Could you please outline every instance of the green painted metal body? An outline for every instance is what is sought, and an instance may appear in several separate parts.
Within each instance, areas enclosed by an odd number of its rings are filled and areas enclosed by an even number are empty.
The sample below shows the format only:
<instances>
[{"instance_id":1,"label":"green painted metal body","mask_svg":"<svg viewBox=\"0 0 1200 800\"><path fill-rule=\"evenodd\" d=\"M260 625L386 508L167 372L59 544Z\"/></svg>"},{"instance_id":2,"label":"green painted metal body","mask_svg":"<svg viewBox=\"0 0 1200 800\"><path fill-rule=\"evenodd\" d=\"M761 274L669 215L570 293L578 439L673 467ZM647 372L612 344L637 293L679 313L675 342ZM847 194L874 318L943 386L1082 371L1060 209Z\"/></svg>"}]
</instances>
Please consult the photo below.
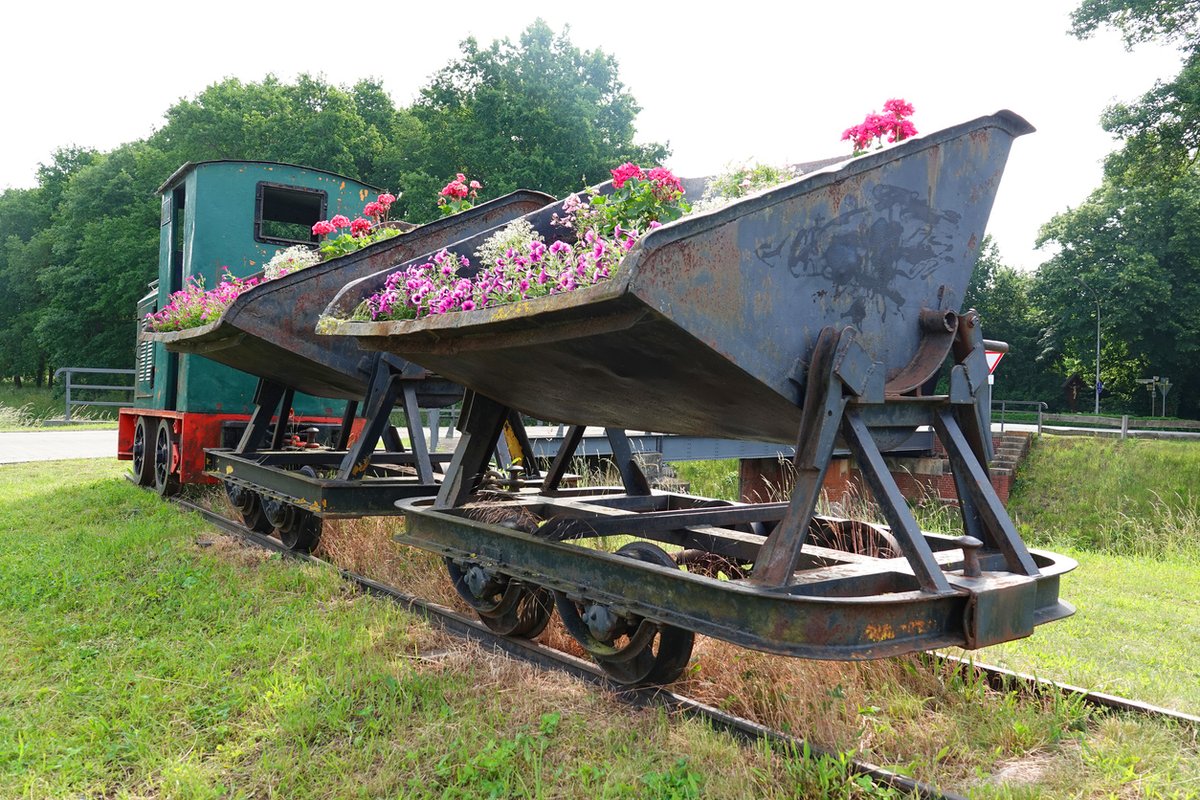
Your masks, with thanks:
<instances>
[{"instance_id":1,"label":"green painted metal body","mask_svg":"<svg viewBox=\"0 0 1200 800\"><path fill-rule=\"evenodd\" d=\"M353 218L380 189L331 172L274 162L214 161L183 165L158 189L161 197L159 268L157 285L138 303L139 319L166 304L169 295L193 279L202 279L206 287L215 286L226 271L239 278L258 273L276 252L295 243L316 241L308 229L314 221L342 214ZM168 352L162 344L138 338L135 407L187 412L250 414L258 378L202 357ZM298 415L338 417L344 412L344 401L297 394L293 406Z\"/></svg>"}]
</instances>

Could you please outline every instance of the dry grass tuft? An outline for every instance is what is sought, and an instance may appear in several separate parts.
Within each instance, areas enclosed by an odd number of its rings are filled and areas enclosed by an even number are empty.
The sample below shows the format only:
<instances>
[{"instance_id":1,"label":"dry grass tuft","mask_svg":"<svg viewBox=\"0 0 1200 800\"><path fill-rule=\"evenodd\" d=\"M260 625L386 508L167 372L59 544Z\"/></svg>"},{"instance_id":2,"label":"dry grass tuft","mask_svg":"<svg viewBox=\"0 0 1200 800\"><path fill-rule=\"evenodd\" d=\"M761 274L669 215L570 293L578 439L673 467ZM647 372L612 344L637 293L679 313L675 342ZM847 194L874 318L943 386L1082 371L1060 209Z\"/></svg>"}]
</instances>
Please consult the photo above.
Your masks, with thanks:
<instances>
[{"instance_id":1,"label":"dry grass tuft","mask_svg":"<svg viewBox=\"0 0 1200 800\"><path fill-rule=\"evenodd\" d=\"M204 546L211 547L211 551L218 557L245 567L257 567L274 556L270 551L248 544L233 535L218 534L204 541Z\"/></svg>"},{"instance_id":2,"label":"dry grass tuft","mask_svg":"<svg viewBox=\"0 0 1200 800\"><path fill-rule=\"evenodd\" d=\"M469 609L450 585L443 560L433 553L399 544L393 538L405 528L401 517L370 517L350 520L327 520L319 544L314 554L343 568L433 602L467 613Z\"/></svg>"}]
</instances>

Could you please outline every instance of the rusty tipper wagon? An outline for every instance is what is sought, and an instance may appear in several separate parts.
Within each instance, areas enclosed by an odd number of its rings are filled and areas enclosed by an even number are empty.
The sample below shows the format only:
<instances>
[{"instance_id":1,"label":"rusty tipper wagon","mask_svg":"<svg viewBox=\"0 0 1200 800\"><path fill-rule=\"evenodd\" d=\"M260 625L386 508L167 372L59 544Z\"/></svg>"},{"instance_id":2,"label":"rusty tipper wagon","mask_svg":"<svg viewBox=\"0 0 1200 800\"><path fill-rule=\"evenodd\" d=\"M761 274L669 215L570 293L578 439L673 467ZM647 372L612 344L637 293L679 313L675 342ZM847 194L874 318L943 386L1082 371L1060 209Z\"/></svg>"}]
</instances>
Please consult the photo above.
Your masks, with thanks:
<instances>
[{"instance_id":1,"label":"rusty tipper wagon","mask_svg":"<svg viewBox=\"0 0 1200 800\"><path fill-rule=\"evenodd\" d=\"M1011 142L1032 128L1011 112L1001 112L821 170L716 211L684 218L643 235L610 281L581 290L493 308L398 322L344 322L337 330L366 346L397 354L471 389L461 422L463 437L436 499L401 501L409 519L401 541L442 554L458 591L493 628L516 635L537 635L550 613L550 595L570 632L618 683L668 683L686 667L695 631L757 649L811 658L862 659L951 645L973 648L1028 635L1035 626L1073 613L1058 596L1060 576L1075 566L1067 557L1027 550L988 481L990 399L979 315L960 308ZM622 442L625 428L797 443L797 483L787 502L743 504L651 491ZM931 426L950 454L962 513L961 536L921 531L881 458L881 449L920 426ZM504 483L488 478L488 461L512 410L576 426L545 475L531 468ZM816 515L815 507L835 445L848 447L889 525ZM624 485L605 490L561 487L563 471L585 424L608 427ZM368 281L346 287L328 314L342 316L374 285ZM527 217L549 240L559 234L547 225L556 205ZM454 252L473 252L483 235L453 245ZM932 393L940 375L948 376L948 394ZM604 550L614 535L627 542L613 553Z\"/></svg>"}]
</instances>

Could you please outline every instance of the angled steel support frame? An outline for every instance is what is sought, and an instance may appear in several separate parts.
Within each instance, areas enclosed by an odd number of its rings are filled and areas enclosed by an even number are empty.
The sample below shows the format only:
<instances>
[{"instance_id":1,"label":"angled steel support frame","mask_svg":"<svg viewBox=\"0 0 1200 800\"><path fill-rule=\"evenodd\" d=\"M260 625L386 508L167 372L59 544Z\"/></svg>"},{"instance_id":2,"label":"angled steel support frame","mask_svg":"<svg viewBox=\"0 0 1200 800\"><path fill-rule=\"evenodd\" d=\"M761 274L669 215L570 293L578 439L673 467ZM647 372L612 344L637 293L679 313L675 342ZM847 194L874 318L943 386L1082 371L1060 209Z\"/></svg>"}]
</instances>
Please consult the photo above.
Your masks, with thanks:
<instances>
[{"instance_id":1,"label":"angled steel support frame","mask_svg":"<svg viewBox=\"0 0 1200 800\"><path fill-rule=\"evenodd\" d=\"M293 388L287 386L284 390L280 403L278 416L272 439L271 450L281 450L286 442L288 423L290 416L295 392Z\"/></svg>"},{"instance_id":2,"label":"angled steel support frame","mask_svg":"<svg viewBox=\"0 0 1200 800\"><path fill-rule=\"evenodd\" d=\"M985 469L968 443L969 439L959 427L957 414L945 409L939 409L934 415L934 429L946 449L954 475L963 477L960 483L966 490L966 495L960 495L960 499L969 498L972 513L978 515L982 536L978 537L987 548L1000 550L1010 571L1018 575L1037 576L1039 570L996 493ZM964 515L967 508L964 504Z\"/></svg>"},{"instance_id":3,"label":"angled steel support frame","mask_svg":"<svg viewBox=\"0 0 1200 800\"><path fill-rule=\"evenodd\" d=\"M507 407L480 394L468 390L464 397L460 438L433 507L439 509L450 508L465 503L477 489L495 450L510 411Z\"/></svg>"},{"instance_id":4,"label":"angled steel support frame","mask_svg":"<svg viewBox=\"0 0 1200 800\"><path fill-rule=\"evenodd\" d=\"M421 368L386 355L378 359L365 400L364 418L365 422L358 438L344 456L336 476L338 480L357 480L367 473L378 444L381 440L389 452L404 453L405 449L398 432L388 419L392 411L400 401L405 412L419 482L426 485L434 483L433 465L421 425L417 389L419 380L428 374Z\"/></svg>"},{"instance_id":5,"label":"angled steel support frame","mask_svg":"<svg viewBox=\"0 0 1200 800\"><path fill-rule=\"evenodd\" d=\"M552 493L558 489L570 463L585 433L585 425L571 425L562 441L556 454L545 475L540 491L545 494Z\"/></svg>"},{"instance_id":6,"label":"angled steel support frame","mask_svg":"<svg viewBox=\"0 0 1200 800\"><path fill-rule=\"evenodd\" d=\"M286 387L261 377L256 388L254 397L255 409L238 443L234 449L234 453L241 454L258 449L265 440L272 418L280 407L280 401L285 397ZM280 420L284 419L281 413Z\"/></svg>"},{"instance_id":7,"label":"angled steel support frame","mask_svg":"<svg viewBox=\"0 0 1200 800\"><path fill-rule=\"evenodd\" d=\"M806 381L804 403L794 462L797 474L787 513L765 542L751 574L751 581L761 586L783 587L787 584L796 568L822 488L847 400L837 373L837 354L843 337L852 342L853 334L828 327L821 331L813 350Z\"/></svg>"},{"instance_id":8,"label":"angled steel support frame","mask_svg":"<svg viewBox=\"0 0 1200 800\"><path fill-rule=\"evenodd\" d=\"M954 592L933 553L895 480L891 474L868 428L856 410L851 409L846 411L842 426L842 432L848 443L869 488L882 510L897 543L913 570L922 591L943 594Z\"/></svg>"},{"instance_id":9,"label":"angled steel support frame","mask_svg":"<svg viewBox=\"0 0 1200 800\"><path fill-rule=\"evenodd\" d=\"M647 496L652 493L647 479L635 460L630 442L625 430L618 428L606 428L605 431L613 453L613 458L622 480L623 485L627 494L635 496Z\"/></svg>"}]
</instances>

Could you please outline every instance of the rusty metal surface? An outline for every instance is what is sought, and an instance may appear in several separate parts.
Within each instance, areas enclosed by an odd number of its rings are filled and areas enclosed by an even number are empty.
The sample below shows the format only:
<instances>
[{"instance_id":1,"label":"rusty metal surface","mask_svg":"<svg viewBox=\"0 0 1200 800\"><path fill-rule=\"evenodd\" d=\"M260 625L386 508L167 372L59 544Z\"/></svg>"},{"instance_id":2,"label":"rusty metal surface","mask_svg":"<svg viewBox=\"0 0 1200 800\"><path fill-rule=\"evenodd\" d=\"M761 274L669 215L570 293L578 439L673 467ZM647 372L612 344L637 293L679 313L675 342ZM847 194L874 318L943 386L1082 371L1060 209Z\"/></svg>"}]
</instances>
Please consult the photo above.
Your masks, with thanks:
<instances>
[{"instance_id":1,"label":"rusty metal surface","mask_svg":"<svg viewBox=\"0 0 1200 800\"><path fill-rule=\"evenodd\" d=\"M351 399L362 398L376 357L364 352L352 340L317 336L315 330L320 312L347 282L376 273L386 274L394 265L432 249L436 249L482 230L490 229L543 206L554 198L538 192L520 191L480 205L468 212L434 221L393 238L369 246L356 252L259 285L243 293L218 320L200 328L150 335L172 351L198 354L248 373L314 396Z\"/></svg>"},{"instance_id":2,"label":"rusty metal surface","mask_svg":"<svg viewBox=\"0 0 1200 800\"><path fill-rule=\"evenodd\" d=\"M956 592L936 596L921 591L905 558L875 558L822 547L809 547L796 580L785 590L766 590L742 580L725 580L621 557L572 542L548 541L541 536L465 517L453 510L434 510L429 499L398 502L409 521L397 540L596 602L616 605L638 615L763 651L817 659L870 659L935 647L986 643L1015 629L1027 634L1033 626L1069 615L1074 609L1058 599L1059 576L1076 566L1071 559L1037 551L1041 572L1035 579L996 571L995 559L985 560L983 577L971 578L961 575L962 553L948 537L925 534L938 562ZM489 515L499 517L495 509L520 505L544 517L568 516L584 522L622 516L627 522L625 532L635 537L688 546L691 532L706 537L707 550L715 538L754 548L756 537L729 529L701 525L673 531L640 530L636 512L615 508L612 496L559 498L527 496L511 502L489 505ZM658 493L654 498L662 503L670 496Z\"/></svg>"},{"instance_id":3,"label":"rusty metal surface","mask_svg":"<svg viewBox=\"0 0 1200 800\"><path fill-rule=\"evenodd\" d=\"M580 291L487 309L404 322L345 324L339 333L356 336L364 347L388 350L539 419L789 443L799 428L805 363L819 332L826 326L854 326L868 355L891 375L914 376L910 367L923 337L921 313L959 309L1013 138L1033 129L1015 113L1000 112L817 172L711 213L689 216L644 235L610 282ZM554 207L529 216L535 227L550 239L557 233L545 226ZM339 300L344 308L353 292L347 287Z\"/></svg>"}]
</instances>

